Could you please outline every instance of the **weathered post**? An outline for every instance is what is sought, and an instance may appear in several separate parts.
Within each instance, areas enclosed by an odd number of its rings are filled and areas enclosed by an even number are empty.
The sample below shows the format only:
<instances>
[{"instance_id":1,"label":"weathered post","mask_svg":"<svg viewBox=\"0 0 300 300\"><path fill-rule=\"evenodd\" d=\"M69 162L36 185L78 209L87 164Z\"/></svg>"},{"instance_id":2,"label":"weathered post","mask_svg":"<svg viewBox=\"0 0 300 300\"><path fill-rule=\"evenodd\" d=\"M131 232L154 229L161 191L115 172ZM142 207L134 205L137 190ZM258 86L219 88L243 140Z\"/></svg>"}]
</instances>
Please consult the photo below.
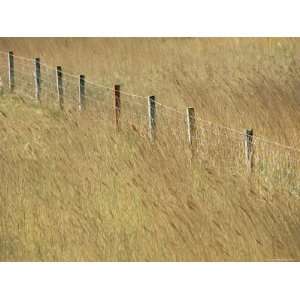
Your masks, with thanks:
<instances>
[{"instance_id":1,"label":"weathered post","mask_svg":"<svg viewBox=\"0 0 300 300\"><path fill-rule=\"evenodd\" d=\"M35 98L39 101L40 101L41 87L41 73L40 58L35 58L34 65L35 63L35 71L34 75L35 85Z\"/></svg>"},{"instance_id":2,"label":"weathered post","mask_svg":"<svg viewBox=\"0 0 300 300\"><path fill-rule=\"evenodd\" d=\"M245 150L245 154L247 170L250 172L252 172L254 165L254 158L253 139L253 129L246 129L245 132L244 140Z\"/></svg>"},{"instance_id":3,"label":"weathered post","mask_svg":"<svg viewBox=\"0 0 300 300\"><path fill-rule=\"evenodd\" d=\"M14 55L12 51L9 51L8 56L8 71L9 89L12 93L13 92L15 85L14 68Z\"/></svg>"},{"instance_id":4,"label":"weathered post","mask_svg":"<svg viewBox=\"0 0 300 300\"><path fill-rule=\"evenodd\" d=\"M85 77L84 75L80 75L79 80L79 111L81 111L85 110L85 99L86 101L85 96Z\"/></svg>"},{"instance_id":5,"label":"weathered post","mask_svg":"<svg viewBox=\"0 0 300 300\"><path fill-rule=\"evenodd\" d=\"M192 155L192 159L194 158L196 151L196 135L195 116L195 111L193 107L188 107L187 110L187 120L188 138L188 143L189 143Z\"/></svg>"},{"instance_id":6,"label":"weathered post","mask_svg":"<svg viewBox=\"0 0 300 300\"><path fill-rule=\"evenodd\" d=\"M116 129L119 130L120 130L120 121L121 107L120 90L120 85L114 85L114 95L115 115L115 119Z\"/></svg>"},{"instance_id":7,"label":"weathered post","mask_svg":"<svg viewBox=\"0 0 300 300\"><path fill-rule=\"evenodd\" d=\"M63 75L62 68L61 66L57 66L56 73L57 86L58 98L59 103L61 111L64 107L63 90Z\"/></svg>"},{"instance_id":8,"label":"weathered post","mask_svg":"<svg viewBox=\"0 0 300 300\"><path fill-rule=\"evenodd\" d=\"M155 140L156 134L156 109L155 100L155 96L149 96L148 99L148 110L149 128L149 137L151 142L153 142Z\"/></svg>"}]
</instances>

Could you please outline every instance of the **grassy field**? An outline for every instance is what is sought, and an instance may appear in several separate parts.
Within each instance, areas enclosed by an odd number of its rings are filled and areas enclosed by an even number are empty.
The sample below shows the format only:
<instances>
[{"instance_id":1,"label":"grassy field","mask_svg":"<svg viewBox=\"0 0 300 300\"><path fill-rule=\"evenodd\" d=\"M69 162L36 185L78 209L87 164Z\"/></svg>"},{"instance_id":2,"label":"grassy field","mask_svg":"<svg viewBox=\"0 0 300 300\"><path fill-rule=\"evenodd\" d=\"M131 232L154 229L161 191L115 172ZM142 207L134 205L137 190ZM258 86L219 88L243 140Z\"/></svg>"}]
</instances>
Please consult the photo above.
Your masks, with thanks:
<instances>
[{"instance_id":1,"label":"grassy field","mask_svg":"<svg viewBox=\"0 0 300 300\"><path fill-rule=\"evenodd\" d=\"M124 121L121 132L115 131L111 112L111 94L104 96L105 110L95 109L92 104L83 115L71 109L61 112L52 105L38 105L25 97L4 93L0 98L0 162L1 166L0 209L0 261L103 261L157 261L300 260L299 220L300 190L298 178L293 174L299 171L297 163L290 164L290 153L274 146L257 145L261 173L248 177L236 156L242 155L242 138L236 143L237 136L218 131L207 125L201 132L203 140L196 161L190 166L190 154L185 140L178 138L186 133L179 129L177 117L169 114L159 122L160 135L156 144L149 143L144 130L146 115L139 122L130 115L131 102L124 109ZM233 128L254 128L256 134L265 136L274 141L300 148L300 84L299 39L39 39L1 38L0 51L14 50L15 54L28 57L41 57L42 61L52 66L61 65L70 72L85 74L88 79L109 86L121 82L122 89L141 95L156 95L158 101L184 112L185 106L194 106L199 117ZM167 117L172 121L165 124Z\"/></svg>"}]
</instances>

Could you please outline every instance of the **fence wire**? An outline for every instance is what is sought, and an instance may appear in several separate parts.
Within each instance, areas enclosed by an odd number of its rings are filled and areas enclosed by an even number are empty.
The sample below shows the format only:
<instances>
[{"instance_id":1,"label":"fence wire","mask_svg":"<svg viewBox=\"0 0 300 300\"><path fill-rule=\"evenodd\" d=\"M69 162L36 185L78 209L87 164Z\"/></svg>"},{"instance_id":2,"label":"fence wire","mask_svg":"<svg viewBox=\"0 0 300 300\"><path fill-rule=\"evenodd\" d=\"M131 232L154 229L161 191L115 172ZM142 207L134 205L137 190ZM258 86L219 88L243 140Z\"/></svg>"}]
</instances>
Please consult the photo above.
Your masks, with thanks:
<instances>
[{"instance_id":1,"label":"fence wire","mask_svg":"<svg viewBox=\"0 0 300 300\"><path fill-rule=\"evenodd\" d=\"M235 132L228 131L227 129L220 127L216 127L215 125L198 121L196 123L196 150L197 156L201 159L202 163L210 167L221 170L224 169L228 170L233 173L244 174L245 170L244 147L243 135Z\"/></svg>"},{"instance_id":2,"label":"fence wire","mask_svg":"<svg viewBox=\"0 0 300 300\"><path fill-rule=\"evenodd\" d=\"M195 135L194 139L196 162L212 167L221 171L226 169L235 174L244 174L248 172L246 167L245 142L244 132L205 120L196 117L195 124ZM300 195L300 150L268 140L262 137L254 136L253 146L254 160L252 174L259 182L272 188L280 185L285 187L293 194ZM185 110L168 106L156 100L156 139L167 145L171 144L184 154L189 150L188 143L187 118ZM148 100L146 96L136 95L123 91L121 85L120 96L121 104L119 129L130 129L144 137L148 137L149 129ZM85 79L84 102L84 109L95 114L108 122L116 122L116 118L114 102L114 87L108 87ZM36 100L35 60L14 55L14 93ZM41 72L40 103L50 105L59 106L56 68L40 63ZM79 109L79 75L70 74L62 70L63 76L63 96L64 108L69 111ZM0 93L9 92L9 80L8 53L0 52Z\"/></svg>"},{"instance_id":3,"label":"fence wire","mask_svg":"<svg viewBox=\"0 0 300 300\"><path fill-rule=\"evenodd\" d=\"M286 188L291 193L300 196L300 152L293 150L287 149L283 149L282 147L275 144L269 144L258 138L254 138L254 173L261 183L271 188L275 188L280 185Z\"/></svg>"}]
</instances>

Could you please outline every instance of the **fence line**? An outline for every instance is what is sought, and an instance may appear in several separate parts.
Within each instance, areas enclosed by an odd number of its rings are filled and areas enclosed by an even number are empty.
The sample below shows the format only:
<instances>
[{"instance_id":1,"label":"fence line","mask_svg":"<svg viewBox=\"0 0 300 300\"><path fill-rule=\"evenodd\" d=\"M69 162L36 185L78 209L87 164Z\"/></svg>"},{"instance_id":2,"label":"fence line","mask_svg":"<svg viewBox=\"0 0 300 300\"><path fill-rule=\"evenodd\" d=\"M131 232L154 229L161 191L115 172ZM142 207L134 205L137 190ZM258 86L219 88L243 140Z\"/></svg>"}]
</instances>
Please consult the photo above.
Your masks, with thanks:
<instances>
[{"instance_id":1,"label":"fence line","mask_svg":"<svg viewBox=\"0 0 300 300\"><path fill-rule=\"evenodd\" d=\"M240 151L244 150L244 164L248 170L255 169L259 164L263 164L262 158L265 156L261 153L255 153L255 149L261 147L265 144L269 144L293 153L300 153L300 149L273 141L261 136L253 135L253 131L244 131L229 127L203 119L197 115L193 107L179 109L162 103L156 100L155 96L143 96L123 91L118 84L111 87L87 80L83 74L77 75L66 72L59 66L55 68L41 62L39 58L31 59L14 55L12 51L8 52L0 51L0 76L3 74L2 86L6 80L10 91L20 95L25 95L40 102L46 96L57 97L57 103L62 110L69 103L64 100L76 101L78 109L84 113L89 100L97 100L101 107L107 107L108 103L103 98L109 93L114 101L111 106L115 112L115 128L120 129L122 120L133 125L131 115L138 117L143 130L148 132L149 140L154 141L161 131L167 134L172 133L174 138L189 143L193 158L197 152L214 153L213 145L220 145L228 151L227 156L234 156L232 145L225 146L224 140L239 141L242 148L238 149L237 157L242 156ZM259 163L255 162L255 158L259 158ZM236 134L240 137L234 137L232 133ZM126 105L120 105L124 101Z\"/></svg>"},{"instance_id":2,"label":"fence line","mask_svg":"<svg viewBox=\"0 0 300 300\"><path fill-rule=\"evenodd\" d=\"M225 126L211 121L200 118L199 119L200 121L208 123L213 125L219 127L238 133L242 135L244 134L243 131L234 128L228 127ZM284 147L288 149L298 151L300 152L300 149L285 145L277 142L271 141L264 137L260 136L257 136L254 138L263 140L266 142L271 143L275 145ZM172 111L181 115L185 115L185 111L180 111L174 107L163 104L156 100L156 105L162 106L163 107L168 110ZM105 86L95 82L90 81L86 79L85 78L85 82L94 86L97 87L109 90L113 92L115 88L111 87ZM130 93L128 92L120 91L120 94L126 95L132 97L140 98L145 100L145 104L149 96L144 96ZM32 62L33 65L36 59L32 59L20 56L15 56L14 54L14 58L17 58ZM70 73L64 71L63 74L78 80L79 75L77 75ZM40 63L40 65L45 67L50 70L51 70L56 73L56 69L46 64L42 63ZM7 54L7 52L0 51L0 53L8 55ZM28 75L24 72L23 72L24 75ZM17 72L23 73L19 71L14 71Z\"/></svg>"},{"instance_id":3,"label":"fence line","mask_svg":"<svg viewBox=\"0 0 300 300\"><path fill-rule=\"evenodd\" d=\"M256 135L254 139L259 139L267 143L274 144L274 145L299 152L300 152L300 149L298 149L293 147L269 140L265 137ZM207 123L214 126L218 127L238 133L243 136L244 132L240 130L222 125L211 121L200 118L198 118L199 121ZM174 107L166 105L156 100L156 105L163 107L168 110L172 111L179 114L183 116L185 115L185 111L180 111ZM115 88L102 85L98 83L90 81L85 78L85 82L94 86L97 87L109 90L113 92ZM144 96L130 93L129 92L125 92L121 90L119 94L143 99L145 99L145 104L148 99L148 96ZM32 63L33 67L36 59L31 59L26 57L13 55L15 59L21 59ZM68 76L77 80L80 75L77 75L63 71L63 77ZM43 66L52 71L56 73L56 69L44 63L40 62L40 66ZM20 73L26 75L26 73L18 70L14 70L14 73ZM0 50L0 54L10 55L9 53ZM45 80L41 80L42 83L46 82ZM34 70L31 71L34 72ZM65 82L65 77L64 80Z\"/></svg>"}]
</instances>

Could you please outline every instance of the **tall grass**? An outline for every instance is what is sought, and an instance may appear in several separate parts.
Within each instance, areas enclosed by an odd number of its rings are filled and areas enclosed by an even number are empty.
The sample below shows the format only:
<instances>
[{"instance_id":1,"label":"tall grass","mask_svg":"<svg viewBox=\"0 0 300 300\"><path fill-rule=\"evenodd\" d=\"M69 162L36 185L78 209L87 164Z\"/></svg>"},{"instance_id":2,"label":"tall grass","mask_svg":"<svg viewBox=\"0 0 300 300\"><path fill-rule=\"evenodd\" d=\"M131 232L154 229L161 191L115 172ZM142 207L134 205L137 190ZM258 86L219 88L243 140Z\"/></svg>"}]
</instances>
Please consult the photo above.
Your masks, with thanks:
<instances>
[{"instance_id":1,"label":"tall grass","mask_svg":"<svg viewBox=\"0 0 300 300\"><path fill-rule=\"evenodd\" d=\"M0 122L2 146L0 150L1 173L0 206L1 221L0 232L0 260L248 260L299 259L300 243L298 232L299 189L297 157L286 150L257 141L255 145L258 160L254 176L249 177L244 169L243 137L200 120L208 120L238 129L253 127L256 133L272 140L299 148L299 63L296 56L299 46L298 39L0 39L0 50L14 49L16 55L35 56L52 65L61 65L71 72L86 74L87 78L109 86L120 82L124 89L143 95L154 94L161 103L174 106L182 113L188 104L195 107L198 120L197 158L191 167L184 120L184 115L167 112L163 107L158 107L158 135L156 144L149 143L147 137L147 106L134 103L131 97L122 96L122 131L117 133L113 128L111 92L100 95L91 92L87 99L92 99L86 112L80 115L71 106L63 114L50 104L56 102L55 91L44 98L49 100L40 107L19 96L2 96L0 103Z\"/></svg>"}]
</instances>

